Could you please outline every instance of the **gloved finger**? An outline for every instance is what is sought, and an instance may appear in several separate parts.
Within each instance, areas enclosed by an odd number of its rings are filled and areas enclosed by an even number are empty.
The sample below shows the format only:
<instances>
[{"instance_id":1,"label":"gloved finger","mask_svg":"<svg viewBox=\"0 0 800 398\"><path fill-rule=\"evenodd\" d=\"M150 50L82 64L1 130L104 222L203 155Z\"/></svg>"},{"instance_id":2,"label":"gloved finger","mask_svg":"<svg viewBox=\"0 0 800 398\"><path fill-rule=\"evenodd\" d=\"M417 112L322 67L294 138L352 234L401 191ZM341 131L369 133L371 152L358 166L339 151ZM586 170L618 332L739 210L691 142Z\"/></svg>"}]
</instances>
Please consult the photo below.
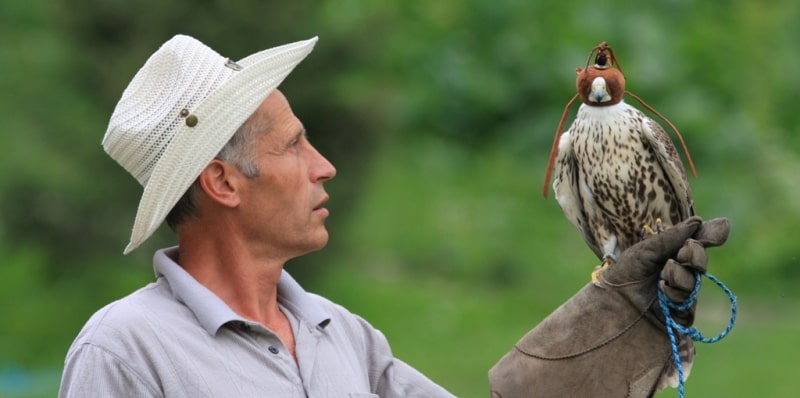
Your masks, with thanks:
<instances>
[{"instance_id":1,"label":"gloved finger","mask_svg":"<svg viewBox=\"0 0 800 398\"><path fill-rule=\"evenodd\" d=\"M693 269L685 266L670 258L661 273L661 279L660 284L661 288L671 301L680 303L686 300L689 296L694 288L696 281L696 275Z\"/></svg>"},{"instance_id":2,"label":"gloved finger","mask_svg":"<svg viewBox=\"0 0 800 398\"><path fill-rule=\"evenodd\" d=\"M622 252L614 265L609 267L601 274L606 281L613 284L624 283L630 281L640 280L646 277L655 275L661 270L667 260L675 257L685 241L694 235L702 223L702 218L694 216L687 219L675 225L656 235L647 238Z\"/></svg>"},{"instance_id":3,"label":"gloved finger","mask_svg":"<svg viewBox=\"0 0 800 398\"><path fill-rule=\"evenodd\" d=\"M673 319L680 324L687 327L693 324L696 307L696 301L690 308L683 310L672 309L670 312ZM670 301L674 303L685 303L688 299L690 295L690 292L685 292L681 290L674 289L666 285L666 281L663 280L658 283L660 287ZM653 305L658 317L663 320L661 310L658 303Z\"/></svg>"},{"instance_id":4,"label":"gloved finger","mask_svg":"<svg viewBox=\"0 0 800 398\"><path fill-rule=\"evenodd\" d=\"M719 246L725 242L728 236L730 227L728 219L719 218L702 223L694 235L694 239L688 239L681 248L676 256L676 260L668 260L661 273L661 287L665 294L674 302L682 302L687 299L693 290L696 282L696 272L703 273L707 270L708 258L705 247Z\"/></svg>"},{"instance_id":5,"label":"gloved finger","mask_svg":"<svg viewBox=\"0 0 800 398\"><path fill-rule=\"evenodd\" d=\"M662 280L658 283L660 288L671 302L676 303L685 303L689 298L696 282L696 274L693 270L678 263L674 260L668 260L662 272ZM693 325L696 304L685 310L680 310L674 309L670 311L674 320L680 324L687 327Z\"/></svg>"},{"instance_id":6,"label":"gloved finger","mask_svg":"<svg viewBox=\"0 0 800 398\"><path fill-rule=\"evenodd\" d=\"M695 233L693 237L702 244L705 248L723 245L728 237L730 230L730 221L726 218L716 218L705 222L704 221Z\"/></svg>"},{"instance_id":7,"label":"gloved finger","mask_svg":"<svg viewBox=\"0 0 800 398\"><path fill-rule=\"evenodd\" d=\"M699 241L692 239L688 239L684 244L684 245L679 251L676 257L677 261L686 267L699 272L707 272L708 257L704 246Z\"/></svg>"}]
</instances>

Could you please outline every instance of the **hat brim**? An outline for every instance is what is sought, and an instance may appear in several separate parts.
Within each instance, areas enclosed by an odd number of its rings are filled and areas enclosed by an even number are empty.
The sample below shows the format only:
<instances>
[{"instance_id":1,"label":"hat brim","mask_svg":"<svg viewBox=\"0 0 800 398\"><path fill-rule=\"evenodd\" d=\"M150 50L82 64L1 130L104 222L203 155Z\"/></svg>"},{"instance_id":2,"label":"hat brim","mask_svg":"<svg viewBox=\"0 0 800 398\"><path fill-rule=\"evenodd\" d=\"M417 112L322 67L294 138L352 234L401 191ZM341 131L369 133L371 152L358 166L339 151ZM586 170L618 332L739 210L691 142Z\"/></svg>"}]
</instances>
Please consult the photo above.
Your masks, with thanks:
<instances>
[{"instance_id":1,"label":"hat brim","mask_svg":"<svg viewBox=\"0 0 800 398\"><path fill-rule=\"evenodd\" d=\"M191 114L197 118L197 124L192 127L183 124L165 149L163 155L153 169L139 203L130 242L124 250L125 254L131 252L154 233L180 198L238 129L291 72L312 50L318 37L292 43L258 52L237 62L242 68L220 87L210 94Z\"/></svg>"}]
</instances>

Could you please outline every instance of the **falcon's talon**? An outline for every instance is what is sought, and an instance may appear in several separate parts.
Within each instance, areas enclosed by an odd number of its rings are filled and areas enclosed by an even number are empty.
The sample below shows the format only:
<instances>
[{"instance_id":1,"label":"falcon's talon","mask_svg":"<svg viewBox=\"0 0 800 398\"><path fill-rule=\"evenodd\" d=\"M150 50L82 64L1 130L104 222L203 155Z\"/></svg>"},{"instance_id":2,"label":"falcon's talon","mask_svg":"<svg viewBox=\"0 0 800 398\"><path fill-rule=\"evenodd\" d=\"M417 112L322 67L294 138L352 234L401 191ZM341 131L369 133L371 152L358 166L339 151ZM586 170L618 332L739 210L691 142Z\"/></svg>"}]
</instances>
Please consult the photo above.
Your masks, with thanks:
<instances>
[{"instance_id":1,"label":"falcon's talon","mask_svg":"<svg viewBox=\"0 0 800 398\"><path fill-rule=\"evenodd\" d=\"M594 270L591 274L591 280L594 285L599 287L603 287L599 279L599 275L610 265L616 262L616 261L613 255L605 255L601 264L595 266Z\"/></svg>"},{"instance_id":2,"label":"falcon's talon","mask_svg":"<svg viewBox=\"0 0 800 398\"><path fill-rule=\"evenodd\" d=\"M599 279L599 275L603 270L605 268L600 265L596 266L594 271L591 274L591 282L596 286L602 288L604 287L602 283L601 283Z\"/></svg>"},{"instance_id":3,"label":"falcon's talon","mask_svg":"<svg viewBox=\"0 0 800 398\"><path fill-rule=\"evenodd\" d=\"M641 231L641 237L642 239L659 234L665 231L666 228L661 218L657 217L651 224L644 224Z\"/></svg>"}]
</instances>

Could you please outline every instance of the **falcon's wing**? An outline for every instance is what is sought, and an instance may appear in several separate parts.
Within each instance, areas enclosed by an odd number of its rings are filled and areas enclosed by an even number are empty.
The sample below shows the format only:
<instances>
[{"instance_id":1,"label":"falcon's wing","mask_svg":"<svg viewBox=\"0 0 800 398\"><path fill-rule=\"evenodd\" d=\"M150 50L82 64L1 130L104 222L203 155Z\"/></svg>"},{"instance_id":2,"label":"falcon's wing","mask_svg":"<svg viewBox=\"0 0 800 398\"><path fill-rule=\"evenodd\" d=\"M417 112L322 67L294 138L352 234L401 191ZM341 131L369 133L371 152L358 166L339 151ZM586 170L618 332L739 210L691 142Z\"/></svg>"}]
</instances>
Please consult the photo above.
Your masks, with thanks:
<instances>
[{"instance_id":1,"label":"falcon's wing","mask_svg":"<svg viewBox=\"0 0 800 398\"><path fill-rule=\"evenodd\" d=\"M554 167L554 179L553 186L555 197L567 219L580 231L585 241L592 251L600 258L604 256L603 249L598 245L590 226L583 205L583 200L579 183L579 175L580 171L577 165L570 138L570 130L561 135ZM591 195L588 189L584 186L584 194Z\"/></svg>"},{"instance_id":2,"label":"falcon's wing","mask_svg":"<svg viewBox=\"0 0 800 398\"><path fill-rule=\"evenodd\" d=\"M674 223L685 219L695 214L693 199L686 173L677 150L669 136L659 124L650 118L644 118L643 125L644 135L652 147L658 161L665 173L673 191L679 203L678 214L680 220L672 220Z\"/></svg>"}]
</instances>

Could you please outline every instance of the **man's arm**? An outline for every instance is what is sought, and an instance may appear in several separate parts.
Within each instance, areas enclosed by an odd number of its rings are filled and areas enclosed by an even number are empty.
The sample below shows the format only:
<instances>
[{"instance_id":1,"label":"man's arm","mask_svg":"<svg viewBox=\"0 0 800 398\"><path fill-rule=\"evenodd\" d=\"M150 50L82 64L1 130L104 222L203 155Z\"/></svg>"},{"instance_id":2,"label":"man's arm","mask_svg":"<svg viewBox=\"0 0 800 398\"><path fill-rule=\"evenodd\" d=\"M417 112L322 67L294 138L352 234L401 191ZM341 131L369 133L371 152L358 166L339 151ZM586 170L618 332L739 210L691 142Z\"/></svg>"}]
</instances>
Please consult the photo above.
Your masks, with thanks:
<instances>
[{"instance_id":1,"label":"man's arm","mask_svg":"<svg viewBox=\"0 0 800 398\"><path fill-rule=\"evenodd\" d=\"M372 392L383 398L451 398L455 396L409 365L394 356L386 337L361 317L353 315L361 334L367 358L367 364Z\"/></svg>"}]
</instances>

